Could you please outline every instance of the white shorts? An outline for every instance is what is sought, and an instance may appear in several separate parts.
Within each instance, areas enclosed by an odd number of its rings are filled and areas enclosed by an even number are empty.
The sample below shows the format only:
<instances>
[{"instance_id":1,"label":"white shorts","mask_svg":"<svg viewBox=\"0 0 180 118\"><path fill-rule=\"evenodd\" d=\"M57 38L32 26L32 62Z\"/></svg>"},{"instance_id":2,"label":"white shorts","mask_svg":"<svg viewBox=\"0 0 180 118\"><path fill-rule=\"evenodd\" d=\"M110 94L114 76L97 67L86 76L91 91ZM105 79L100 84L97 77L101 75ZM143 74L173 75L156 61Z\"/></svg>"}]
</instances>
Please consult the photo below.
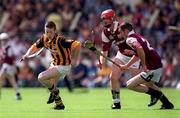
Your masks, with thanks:
<instances>
[{"instance_id":1,"label":"white shorts","mask_svg":"<svg viewBox=\"0 0 180 118\"><path fill-rule=\"evenodd\" d=\"M125 55L124 55L118 51L115 58L120 59L124 64L128 63L131 58L132 57L129 57ZM130 68L134 68L138 69L140 66L140 60L138 60L138 61L131 65Z\"/></svg>"},{"instance_id":2,"label":"white shorts","mask_svg":"<svg viewBox=\"0 0 180 118\"><path fill-rule=\"evenodd\" d=\"M145 81L149 82L150 81L156 82L159 82L162 74L162 68L160 68L155 70L151 70L148 72L142 72L140 73L141 79L142 77Z\"/></svg>"},{"instance_id":3,"label":"white shorts","mask_svg":"<svg viewBox=\"0 0 180 118\"><path fill-rule=\"evenodd\" d=\"M15 72L15 70L14 66L10 65L6 63L4 63L1 68L0 71L0 73L5 73L9 75L10 76L14 76Z\"/></svg>"},{"instance_id":4,"label":"white shorts","mask_svg":"<svg viewBox=\"0 0 180 118\"><path fill-rule=\"evenodd\" d=\"M71 65L64 65L66 66L60 65L55 65L51 64L50 67L51 69L51 67L55 67L59 72L61 76L60 77L60 78L64 78L69 72L71 67Z\"/></svg>"}]
</instances>

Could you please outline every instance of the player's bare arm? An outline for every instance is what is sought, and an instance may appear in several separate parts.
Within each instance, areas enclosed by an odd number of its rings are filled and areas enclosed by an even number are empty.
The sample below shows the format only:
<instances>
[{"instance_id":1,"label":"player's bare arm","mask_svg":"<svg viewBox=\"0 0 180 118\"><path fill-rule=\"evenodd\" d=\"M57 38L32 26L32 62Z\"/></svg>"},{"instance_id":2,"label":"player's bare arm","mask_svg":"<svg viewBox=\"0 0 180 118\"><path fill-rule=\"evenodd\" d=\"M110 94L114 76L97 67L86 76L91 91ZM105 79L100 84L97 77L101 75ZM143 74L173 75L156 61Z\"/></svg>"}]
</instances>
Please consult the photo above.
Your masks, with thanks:
<instances>
[{"instance_id":1,"label":"player's bare arm","mask_svg":"<svg viewBox=\"0 0 180 118\"><path fill-rule=\"evenodd\" d=\"M146 66L145 59L145 53L143 48L140 43L135 39L137 38L128 38L126 42L128 42L126 43L136 51L137 55L141 61L142 67L143 67L144 71L148 71Z\"/></svg>"},{"instance_id":2,"label":"player's bare arm","mask_svg":"<svg viewBox=\"0 0 180 118\"><path fill-rule=\"evenodd\" d=\"M80 49L81 49L81 43L79 41L75 41L73 42L71 48L72 46L72 53L71 57L72 55L72 60L71 64L74 65L78 64L77 63L78 58Z\"/></svg>"},{"instance_id":3,"label":"player's bare arm","mask_svg":"<svg viewBox=\"0 0 180 118\"><path fill-rule=\"evenodd\" d=\"M130 69L129 68L129 67L139 60L139 56L138 58L135 54L129 61L129 62L124 65L121 65L121 69L124 70Z\"/></svg>"},{"instance_id":4,"label":"player's bare arm","mask_svg":"<svg viewBox=\"0 0 180 118\"><path fill-rule=\"evenodd\" d=\"M135 38L127 38L126 43L135 51L140 50L138 49L143 47L139 44L139 43ZM134 54L130 60L129 61L129 62L124 65L121 65L122 68L120 69L125 70L130 69L128 68L140 59L138 56L140 55L135 55L135 52Z\"/></svg>"},{"instance_id":5,"label":"player's bare arm","mask_svg":"<svg viewBox=\"0 0 180 118\"><path fill-rule=\"evenodd\" d=\"M41 50L41 48L37 48L36 44L33 44L28 50L25 55L23 55L20 61L23 61L31 57L33 57L33 56L29 56L34 54ZM35 56L37 55L33 55Z\"/></svg>"},{"instance_id":6,"label":"player's bare arm","mask_svg":"<svg viewBox=\"0 0 180 118\"><path fill-rule=\"evenodd\" d=\"M145 53L142 46L141 45L136 39L137 38L128 38L127 41L126 41L129 46L133 48L136 52L138 57L140 58L142 66L145 66Z\"/></svg>"},{"instance_id":7,"label":"player's bare arm","mask_svg":"<svg viewBox=\"0 0 180 118\"><path fill-rule=\"evenodd\" d=\"M135 50L137 51L137 55L138 55L141 61L142 66L144 70L144 71L148 71L147 70L145 62L145 53L142 47L139 47Z\"/></svg>"}]
</instances>

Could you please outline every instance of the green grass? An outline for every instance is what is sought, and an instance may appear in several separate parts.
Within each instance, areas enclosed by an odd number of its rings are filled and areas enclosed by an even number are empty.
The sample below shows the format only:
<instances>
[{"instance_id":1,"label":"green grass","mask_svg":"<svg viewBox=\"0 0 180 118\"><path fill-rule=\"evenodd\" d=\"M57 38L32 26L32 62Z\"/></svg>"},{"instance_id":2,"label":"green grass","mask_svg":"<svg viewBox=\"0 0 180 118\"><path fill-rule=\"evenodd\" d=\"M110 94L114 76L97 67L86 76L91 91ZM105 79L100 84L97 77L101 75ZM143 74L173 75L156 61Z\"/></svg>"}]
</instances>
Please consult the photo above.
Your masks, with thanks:
<instances>
[{"instance_id":1,"label":"green grass","mask_svg":"<svg viewBox=\"0 0 180 118\"><path fill-rule=\"evenodd\" d=\"M48 91L44 88L27 88L21 90L23 99L22 101L16 101L14 98L14 90L5 88L2 91L2 95L0 101L0 118L180 118L180 91L173 89L162 89L163 91L175 105L175 110L159 110L161 104L160 103L150 108L146 107L149 101L149 96L144 94L138 93L125 89L121 89L121 94L122 110L110 110L111 100L111 96L110 89L93 89L87 92L81 89L76 89L73 93L69 93L66 89L60 89L63 100L66 107L64 111L52 110L54 104L47 105L46 103L48 96Z\"/></svg>"}]
</instances>

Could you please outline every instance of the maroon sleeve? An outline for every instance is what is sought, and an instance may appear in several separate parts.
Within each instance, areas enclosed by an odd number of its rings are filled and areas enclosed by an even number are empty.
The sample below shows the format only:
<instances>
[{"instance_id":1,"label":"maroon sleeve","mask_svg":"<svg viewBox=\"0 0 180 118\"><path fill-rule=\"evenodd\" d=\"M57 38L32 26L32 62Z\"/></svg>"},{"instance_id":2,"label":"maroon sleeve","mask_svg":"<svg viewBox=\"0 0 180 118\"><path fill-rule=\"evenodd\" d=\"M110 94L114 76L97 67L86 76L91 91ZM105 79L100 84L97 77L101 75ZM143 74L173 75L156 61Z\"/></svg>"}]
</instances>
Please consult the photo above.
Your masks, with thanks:
<instances>
[{"instance_id":1,"label":"maroon sleeve","mask_svg":"<svg viewBox=\"0 0 180 118\"><path fill-rule=\"evenodd\" d=\"M138 42L134 42L133 44L132 42L132 46L136 51L138 48L142 48L141 44Z\"/></svg>"},{"instance_id":2,"label":"maroon sleeve","mask_svg":"<svg viewBox=\"0 0 180 118\"><path fill-rule=\"evenodd\" d=\"M37 48L41 48L44 47L44 40L43 42L44 36L41 37L41 38L36 41L36 44Z\"/></svg>"}]
</instances>

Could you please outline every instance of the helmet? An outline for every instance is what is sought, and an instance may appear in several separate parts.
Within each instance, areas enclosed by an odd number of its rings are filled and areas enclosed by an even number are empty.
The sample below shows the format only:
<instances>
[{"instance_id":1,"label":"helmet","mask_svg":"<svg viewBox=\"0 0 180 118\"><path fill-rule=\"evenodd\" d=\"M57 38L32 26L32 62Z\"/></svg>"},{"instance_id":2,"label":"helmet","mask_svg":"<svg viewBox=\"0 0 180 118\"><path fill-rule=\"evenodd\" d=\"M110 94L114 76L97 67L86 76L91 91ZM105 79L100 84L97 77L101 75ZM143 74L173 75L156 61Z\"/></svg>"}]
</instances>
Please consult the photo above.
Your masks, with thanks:
<instances>
[{"instance_id":1,"label":"helmet","mask_svg":"<svg viewBox=\"0 0 180 118\"><path fill-rule=\"evenodd\" d=\"M110 19L114 17L115 15L115 11L111 9L108 9L104 11L101 13L101 19L103 19L110 18Z\"/></svg>"},{"instance_id":2,"label":"helmet","mask_svg":"<svg viewBox=\"0 0 180 118\"><path fill-rule=\"evenodd\" d=\"M1 33L0 36L0 40L5 40L9 38L9 35L6 33Z\"/></svg>"}]
</instances>

